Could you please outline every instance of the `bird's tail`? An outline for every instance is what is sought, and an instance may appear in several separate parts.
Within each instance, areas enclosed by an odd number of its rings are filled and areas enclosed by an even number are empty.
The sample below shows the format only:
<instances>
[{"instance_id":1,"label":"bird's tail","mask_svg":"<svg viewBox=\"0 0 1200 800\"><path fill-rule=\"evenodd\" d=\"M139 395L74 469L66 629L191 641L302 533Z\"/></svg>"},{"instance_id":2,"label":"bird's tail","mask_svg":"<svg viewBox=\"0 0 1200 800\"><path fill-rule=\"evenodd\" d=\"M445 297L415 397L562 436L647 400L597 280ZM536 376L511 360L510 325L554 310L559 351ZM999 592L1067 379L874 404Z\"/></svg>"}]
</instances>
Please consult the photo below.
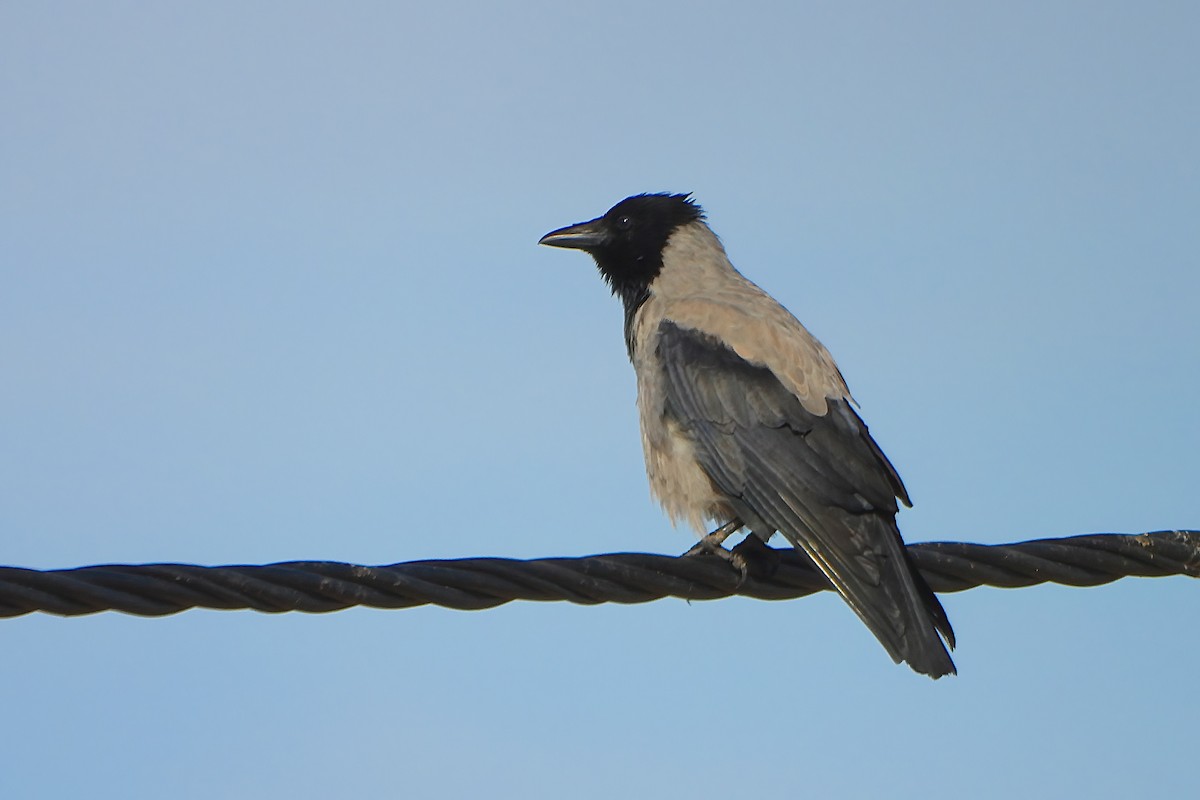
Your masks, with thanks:
<instances>
[{"instance_id":1,"label":"bird's tail","mask_svg":"<svg viewBox=\"0 0 1200 800\"><path fill-rule=\"evenodd\" d=\"M896 662L907 662L912 669L935 679L957 671L947 649L955 646L954 633L944 609L909 557L893 518L879 513L856 514L838 509L832 512L845 517L841 522L853 532L851 540L865 546L847 563L823 558L799 536L785 529L780 531L792 545L808 553L844 599L874 634Z\"/></svg>"}]
</instances>

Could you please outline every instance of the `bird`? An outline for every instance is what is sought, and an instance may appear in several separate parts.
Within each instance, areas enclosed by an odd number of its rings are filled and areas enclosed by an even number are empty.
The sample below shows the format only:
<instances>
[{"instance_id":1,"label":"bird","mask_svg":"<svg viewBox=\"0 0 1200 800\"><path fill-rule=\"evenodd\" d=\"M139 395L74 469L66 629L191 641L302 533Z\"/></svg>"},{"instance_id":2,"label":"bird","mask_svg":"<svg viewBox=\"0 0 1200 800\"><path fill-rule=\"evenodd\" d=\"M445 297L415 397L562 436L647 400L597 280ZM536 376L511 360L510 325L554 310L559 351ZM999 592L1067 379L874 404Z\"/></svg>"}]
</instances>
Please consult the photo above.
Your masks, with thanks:
<instances>
[{"instance_id":1,"label":"bird","mask_svg":"<svg viewBox=\"0 0 1200 800\"><path fill-rule=\"evenodd\" d=\"M635 372L642 444L651 492L674 523L687 522L701 535L701 550L720 549L725 538L744 528L764 543L777 533L809 557L895 661L935 679L957 671L947 648L955 648L954 632L942 606L909 557L896 522L899 504L912 505L900 476L870 434L833 356L785 307L734 268L703 210L689 193L647 193L627 197L598 218L553 230L539 239L540 245L584 251L592 257L601 276L624 307L624 343Z\"/></svg>"}]
</instances>

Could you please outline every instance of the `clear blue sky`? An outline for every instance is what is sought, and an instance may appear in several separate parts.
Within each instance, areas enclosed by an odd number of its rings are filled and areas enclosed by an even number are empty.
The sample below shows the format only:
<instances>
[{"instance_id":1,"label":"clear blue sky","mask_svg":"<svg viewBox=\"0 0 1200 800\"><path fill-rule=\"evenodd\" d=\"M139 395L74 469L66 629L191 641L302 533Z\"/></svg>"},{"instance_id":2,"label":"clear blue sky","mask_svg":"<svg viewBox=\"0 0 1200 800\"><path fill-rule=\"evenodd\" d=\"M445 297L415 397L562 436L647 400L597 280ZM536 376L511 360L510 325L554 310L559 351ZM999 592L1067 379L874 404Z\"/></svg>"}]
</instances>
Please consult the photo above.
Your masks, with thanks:
<instances>
[{"instance_id":1,"label":"clear blue sky","mask_svg":"<svg viewBox=\"0 0 1200 800\"><path fill-rule=\"evenodd\" d=\"M985 541L1199 526L1200 291L1200 11L1191 3L802 3L412 4L29 2L0 5L0 563L46 568L109 562L254 563L305 558L387 563L419 558L684 551L692 535L671 528L647 495L619 309L584 256L536 247L538 236L641 191L694 191L739 268L790 307L830 348L917 504L899 519L908 539ZM321 616L194 612L155 621L111 614L68 620L38 615L2 622L0 797L440 797L1056 797L1194 793L1200 583L1134 579L1097 589L976 590L943 598L959 636L959 677L934 683L896 665L836 597L590 608L525 604L484 612L358 610Z\"/></svg>"}]
</instances>

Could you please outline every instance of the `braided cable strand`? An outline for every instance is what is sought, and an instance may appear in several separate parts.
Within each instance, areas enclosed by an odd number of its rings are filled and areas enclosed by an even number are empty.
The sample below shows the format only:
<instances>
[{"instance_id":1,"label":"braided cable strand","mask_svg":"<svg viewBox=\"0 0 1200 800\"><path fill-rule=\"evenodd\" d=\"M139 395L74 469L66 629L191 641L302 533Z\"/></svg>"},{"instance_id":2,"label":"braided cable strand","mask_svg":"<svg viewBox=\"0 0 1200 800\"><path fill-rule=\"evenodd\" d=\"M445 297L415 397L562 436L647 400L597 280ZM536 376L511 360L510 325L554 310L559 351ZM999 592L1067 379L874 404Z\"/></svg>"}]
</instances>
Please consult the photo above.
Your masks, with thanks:
<instances>
[{"instance_id":1,"label":"braided cable strand","mask_svg":"<svg viewBox=\"0 0 1200 800\"><path fill-rule=\"evenodd\" d=\"M572 602L582 604L647 602L667 597L704 601L737 595L769 600L793 599L831 588L825 578L801 552L773 549L771 568L762 576L753 569L746 579L726 560L712 556L680 557L633 553L527 560L488 558L411 562L375 567L333 562L290 562L256 566L200 566L179 564L105 565L46 571L0 566L0 617L14 617L38 611L67 617L112 610L143 616L169 615L192 608L327 612L360 605L377 608L405 608L429 604L468 611L489 608L515 600ZM935 592L955 592L981 586L1012 588L1048 583L1091 587L1129 576L1154 577L1173 575L1200 577L1200 531L1165 531L1137 535L1101 534L996 545L944 542L909 544L908 552Z\"/></svg>"}]
</instances>

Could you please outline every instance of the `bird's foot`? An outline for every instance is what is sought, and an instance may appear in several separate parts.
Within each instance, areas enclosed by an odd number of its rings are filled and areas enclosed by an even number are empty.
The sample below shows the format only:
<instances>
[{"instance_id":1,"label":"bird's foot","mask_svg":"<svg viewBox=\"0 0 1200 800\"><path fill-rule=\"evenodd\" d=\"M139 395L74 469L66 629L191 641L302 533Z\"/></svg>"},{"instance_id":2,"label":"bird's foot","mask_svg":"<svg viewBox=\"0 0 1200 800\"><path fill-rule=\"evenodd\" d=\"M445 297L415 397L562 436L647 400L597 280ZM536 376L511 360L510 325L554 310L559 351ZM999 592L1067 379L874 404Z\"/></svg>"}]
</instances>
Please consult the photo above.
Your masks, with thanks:
<instances>
[{"instance_id":1,"label":"bird's foot","mask_svg":"<svg viewBox=\"0 0 1200 800\"><path fill-rule=\"evenodd\" d=\"M699 542L683 554L684 557L711 554L727 559L732 555L723 545L724 541L742 527L743 523L735 518L701 538Z\"/></svg>"},{"instance_id":2,"label":"bird's foot","mask_svg":"<svg viewBox=\"0 0 1200 800\"><path fill-rule=\"evenodd\" d=\"M684 553L682 557L688 557L706 555L714 555L728 562L738 570L740 576L738 586L742 585L749 576L749 567L746 561L738 552L724 548L724 542L741 528L743 523L736 518L704 536L698 543Z\"/></svg>"},{"instance_id":3,"label":"bird's foot","mask_svg":"<svg viewBox=\"0 0 1200 800\"><path fill-rule=\"evenodd\" d=\"M749 576L760 580L770 578L777 570L781 562L779 551L772 548L757 535L750 534L732 550L731 556L743 564Z\"/></svg>"}]
</instances>

